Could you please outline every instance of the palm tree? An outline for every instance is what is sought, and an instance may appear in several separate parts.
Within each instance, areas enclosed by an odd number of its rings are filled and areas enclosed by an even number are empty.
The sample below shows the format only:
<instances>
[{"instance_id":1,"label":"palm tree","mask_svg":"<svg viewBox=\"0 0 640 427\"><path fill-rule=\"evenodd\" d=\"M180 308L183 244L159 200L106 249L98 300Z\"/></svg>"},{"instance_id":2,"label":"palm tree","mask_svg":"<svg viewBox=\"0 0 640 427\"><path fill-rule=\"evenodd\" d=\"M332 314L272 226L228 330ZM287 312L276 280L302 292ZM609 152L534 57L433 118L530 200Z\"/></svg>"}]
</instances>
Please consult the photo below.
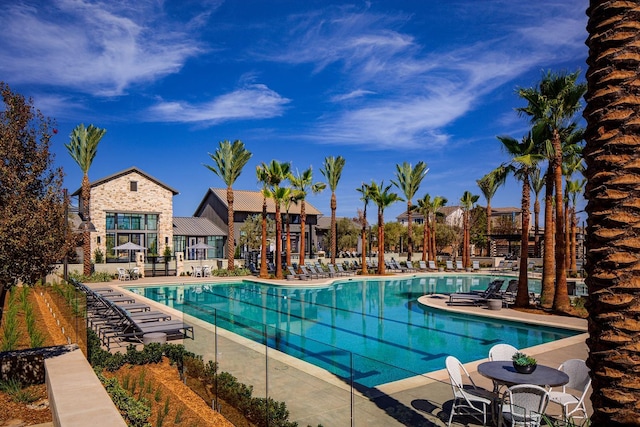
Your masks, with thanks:
<instances>
[{"instance_id":1,"label":"palm tree","mask_svg":"<svg viewBox=\"0 0 640 427\"><path fill-rule=\"evenodd\" d=\"M418 190L422 181L426 175L428 171L427 165L423 162L419 161L414 168L410 163L404 162L402 165L396 164L396 177L397 181L391 180L392 184L402 191L407 202L407 219L408 223L407 230L408 235L407 240L407 260L411 262L413 245L411 211L412 213L412 199Z\"/></svg>"},{"instance_id":2,"label":"palm tree","mask_svg":"<svg viewBox=\"0 0 640 427\"><path fill-rule=\"evenodd\" d=\"M366 259L367 251L367 241L366 237L367 225L367 207L370 200L371 200L370 187L369 185L362 183L361 187L356 189L356 191L360 192L362 196L361 199L364 203L364 207L362 219L361 237L362 245L362 258L361 262L362 268L362 274L364 275L368 274L367 267Z\"/></svg>"},{"instance_id":3,"label":"palm tree","mask_svg":"<svg viewBox=\"0 0 640 427\"><path fill-rule=\"evenodd\" d=\"M431 201L431 197L427 192L422 198L417 200L415 205L412 209L422 215L424 219L423 224L423 234L422 257L422 261L426 261L431 258L429 254L430 244L430 230L429 223L428 219L431 211L432 202Z\"/></svg>"},{"instance_id":4,"label":"palm tree","mask_svg":"<svg viewBox=\"0 0 640 427\"><path fill-rule=\"evenodd\" d=\"M97 153L97 147L106 131L91 124L86 128L83 123L74 128L70 136L70 142L65 145L70 155L82 170L83 174L81 189L82 209L83 207L82 217L84 226L83 241L83 274L90 277L92 272L91 264L90 195L91 189L88 172Z\"/></svg>"},{"instance_id":5,"label":"palm tree","mask_svg":"<svg viewBox=\"0 0 640 427\"><path fill-rule=\"evenodd\" d=\"M589 18L587 26L589 54L587 75L589 84L584 115L587 122L584 155L587 166L586 211L588 215L586 281L588 287L589 335L587 342L590 351L587 362L593 380L591 425L637 425L640 413L636 404L640 374L640 363L637 356L638 328L633 326L637 320L638 283L637 262L637 230L640 223L640 211L637 207L640 194L635 166L640 162L638 146L637 112L640 108L640 103L637 97L637 28L640 24L637 2L609 2L593 0L587 11Z\"/></svg>"},{"instance_id":6,"label":"palm tree","mask_svg":"<svg viewBox=\"0 0 640 427\"><path fill-rule=\"evenodd\" d=\"M541 191L544 187L545 183L544 177L541 175L541 171L538 165L532 172L530 176L531 185L535 196L534 207L534 256L539 259L541 252L539 237L539 221L540 207L539 196Z\"/></svg>"},{"instance_id":7,"label":"palm tree","mask_svg":"<svg viewBox=\"0 0 640 427\"><path fill-rule=\"evenodd\" d=\"M261 221L261 259L259 276L262 278L268 278L267 257L267 199L270 197L268 188L269 182L269 174L268 176L266 165L264 164L256 166L256 173L258 182L262 184L261 192L263 197L263 201Z\"/></svg>"},{"instance_id":8,"label":"palm tree","mask_svg":"<svg viewBox=\"0 0 640 427\"><path fill-rule=\"evenodd\" d=\"M568 221L570 232L569 234L570 246L569 256L570 260L569 271L576 273L577 271L577 250L576 252L577 244L576 240L577 230L577 218L576 209L578 196L583 193L585 187L586 181L584 178L567 182L566 189L567 198L570 202L568 215L570 220Z\"/></svg>"},{"instance_id":9,"label":"palm tree","mask_svg":"<svg viewBox=\"0 0 640 427\"><path fill-rule=\"evenodd\" d=\"M289 187L286 187L286 193L283 197L283 205L285 209L285 216L286 238L286 253L285 263L287 266L291 265L291 248L290 217L289 213L292 203L297 205L300 199L296 192Z\"/></svg>"},{"instance_id":10,"label":"palm tree","mask_svg":"<svg viewBox=\"0 0 640 427\"><path fill-rule=\"evenodd\" d=\"M532 123L545 129L550 135L553 156L547 172L555 188L555 208L556 212L555 233L555 293L553 301L553 308L560 311L566 311L570 305L567 291L566 276L566 271L564 267L564 241L562 181L562 163L563 155L561 135L561 129L566 126L581 107L580 101L586 90L586 84L577 84L579 72L557 74L548 72L536 88L519 89L518 94L527 101L528 105L517 110L530 117ZM545 236L547 232L546 224L551 222L545 218ZM549 255L545 253L545 259Z\"/></svg>"},{"instance_id":11,"label":"palm tree","mask_svg":"<svg viewBox=\"0 0 640 427\"><path fill-rule=\"evenodd\" d=\"M490 173L476 181L476 182L487 202L486 212L487 222L487 256L491 256L491 216L492 212L491 205L491 200L500 186L504 184L506 176L502 177L502 181L498 180L496 175Z\"/></svg>"},{"instance_id":12,"label":"palm tree","mask_svg":"<svg viewBox=\"0 0 640 427\"><path fill-rule=\"evenodd\" d=\"M332 193L331 198L331 228L330 232L331 238L331 263L335 265L335 258L337 245L336 242L337 235L336 224L336 216L337 202L335 192L339 181L341 177L342 170L345 164L345 159L341 156L336 157L330 156L325 158L324 164L324 168L320 170L321 172L327 180Z\"/></svg>"},{"instance_id":13,"label":"palm tree","mask_svg":"<svg viewBox=\"0 0 640 427\"><path fill-rule=\"evenodd\" d=\"M519 142L510 136L498 136L503 148L511 158L510 162L502 164L493 173L499 176L505 176L511 172L518 180L522 181L522 198L521 213L522 217L521 234L521 250L519 264L519 268L518 289L515 304L518 307L527 307L529 303L528 276L528 250L530 215L530 200L531 190L530 177L537 169L537 164L545 158L537 152L536 133L530 133Z\"/></svg>"},{"instance_id":14,"label":"palm tree","mask_svg":"<svg viewBox=\"0 0 640 427\"><path fill-rule=\"evenodd\" d=\"M264 163L259 167L262 169L263 178L266 183L264 194L273 199L275 204L276 242L276 260L275 264L276 270L275 275L277 279L282 279L282 224L281 207L285 200L289 197L290 193L289 189L281 186L281 183L286 180L290 173L290 163L276 161L272 160L268 165Z\"/></svg>"},{"instance_id":15,"label":"palm tree","mask_svg":"<svg viewBox=\"0 0 640 427\"><path fill-rule=\"evenodd\" d=\"M463 211L463 247L462 260L464 267L471 267L470 258L470 212L479 198L479 195L472 195L469 191L465 191L460 200Z\"/></svg>"},{"instance_id":16,"label":"palm tree","mask_svg":"<svg viewBox=\"0 0 640 427\"><path fill-rule=\"evenodd\" d=\"M435 261L437 256L436 237L436 229L437 217L443 214L439 212L440 208L446 205L449 200L442 196L436 196L433 200L431 209L430 218L429 220L431 229L430 230L431 239L430 246L430 252L431 256L430 260Z\"/></svg>"},{"instance_id":17,"label":"palm tree","mask_svg":"<svg viewBox=\"0 0 640 427\"><path fill-rule=\"evenodd\" d=\"M244 167L252 155L245 147L242 141L238 140L231 143L227 140L219 142L220 143L215 153L207 153L215 164L211 165L204 164L205 167L221 178L227 187L228 219L227 217L228 226L227 249L228 264L227 267L230 271L234 270L235 235L234 232L234 195L232 186L240 175Z\"/></svg>"},{"instance_id":18,"label":"palm tree","mask_svg":"<svg viewBox=\"0 0 640 427\"><path fill-rule=\"evenodd\" d=\"M392 204L398 201L402 201L398 194L389 192L391 184L385 187L383 182L379 185L372 181L370 185L370 196L372 201L377 205L378 209L378 267L377 274L381 275L385 275L384 250L384 210Z\"/></svg>"},{"instance_id":19,"label":"palm tree","mask_svg":"<svg viewBox=\"0 0 640 427\"><path fill-rule=\"evenodd\" d=\"M572 215L570 211L570 205L569 184L574 173L577 172L583 173L584 169L584 165L582 157L582 147L576 144L574 144L565 150L562 167L562 171L565 182L564 212L565 216L564 220L565 226L565 269L570 270L572 259L571 245L572 243L572 232L571 225ZM581 128L578 135L581 141L583 138L583 130Z\"/></svg>"},{"instance_id":20,"label":"palm tree","mask_svg":"<svg viewBox=\"0 0 640 427\"><path fill-rule=\"evenodd\" d=\"M312 175L312 168L310 167L301 173L290 174L289 179L294 190L295 190L300 201L300 226L301 230L300 235L299 264L304 265L305 259L305 239L306 217L306 205L305 201L309 191L315 194L319 193L326 188L326 184L321 182L313 183Z\"/></svg>"}]
</instances>

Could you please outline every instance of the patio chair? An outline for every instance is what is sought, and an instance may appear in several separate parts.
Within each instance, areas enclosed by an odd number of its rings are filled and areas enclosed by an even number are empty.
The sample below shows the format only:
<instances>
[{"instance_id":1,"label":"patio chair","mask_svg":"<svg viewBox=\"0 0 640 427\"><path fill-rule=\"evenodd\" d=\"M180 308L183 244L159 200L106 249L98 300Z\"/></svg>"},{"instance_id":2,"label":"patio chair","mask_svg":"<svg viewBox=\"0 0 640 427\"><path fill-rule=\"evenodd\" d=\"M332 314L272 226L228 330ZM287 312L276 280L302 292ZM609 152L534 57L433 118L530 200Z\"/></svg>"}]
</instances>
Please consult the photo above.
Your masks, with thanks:
<instances>
[{"instance_id":1,"label":"patio chair","mask_svg":"<svg viewBox=\"0 0 640 427\"><path fill-rule=\"evenodd\" d=\"M412 261L408 260L406 261L407 271L411 272L415 272L416 270L416 269L413 264Z\"/></svg>"},{"instance_id":2,"label":"patio chair","mask_svg":"<svg viewBox=\"0 0 640 427\"><path fill-rule=\"evenodd\" d=\"M131 278L130 274L123 268L117 268L118 276L119 280L123 281L128 280L132 279Z\"/></svg>"},{"instance_id":3,"label":"patio chair","mask_svg":"<svg viewBox=\"0 0 640 427\"><path fill-rule=\"evenodd\" d=\"M309 263L306 266L310 273L317 276L317 278L324 278L328 277L328 274L324 273L324 271L318 271L315 267L315 266Z\"/></svg>"},{"instance_id":4,"label":"patio chair","mask_svg":"<svg viewBox=\"0 0 640 427\"><path fill-rule=\"evenodd\" d=\"M300 265L299 268L302 273L302 274L308 278L314 279L314 278L318 279L319 277L317 273L313 273L309 271L308 271L306 267L302 265Z\"/></svg>"},{"instance_id":5,"label":"patio chair","mask_svg":"<svg viewBox=\"0 0 640 427\"><path fill-rule=\"evenodd\" d=\"M497 344L492 347L489 351L489 356L488 354L489 361L511 361L513 356L518 350L517 348L509 344L501 343L502 344Z\"/></svg>"},{"instance_id":6,"label":"patio chair","mask_svg":"<svg viewBox=\"0 0 640 427\"><path fill-rule=\"evenodd\" d=\"M348 270L350 271L345 270L341 264L337 264L336 266L338 273L339 273L345 276L349 276L354 274L354 271Z\"/></svg>"},{"instance_id":7,"label":"patio chair","mask_svg":"<svg viewBox=\"0 0 640 427\"><path fill-rule=\"evenodd\" d=\"M527 427L539 427L549 401L549 392L544 388L536 385L528 384L521 385L515 385L507 389L503 396L499 424L501 427L506 421L507 425Z\"/></svg>"},{"instance_id":8,"label":"patio chair","mask_svg":"<svg viewBox=\"0 0 640 427\"><path fill-rule=\"evenodd\" d=\"M420 260L419 262L418 260L418 265L420 270L423 271L429 270L428 269L427 265L425 261Z\"/></svg>"},{"instance_id":9,"label":"patio chair","mask_svg":"<svg viewBox=\"0 0 640 427\"><path fill-rule=\"evenodd\" d=\"M465 270L462 261L457 260L459 261L456 261L456 266L455 268L457 271L461 271Z\"/></svg>"},{"instance_id":10,"label":"patio chair","mask_svg":"<svg viewBox=\"0 0 640 427\"><path fill-rule=\"evenodd\" d=\"M497 396L493 393L485 389L477 387L466 369L456 357L452 356L448 356L445 361L454 397L449 419L447 425L450 427L454 416L461 415L476 417L479 421L481 414L483 425L487 425L487 419L490 414ZM465 386L463 382L463 372L470 384Z\"/></svg>"},{"instance_id":11,"label":"patio chair","mask_svg":"<svg viewBox=\"0 0 640 427\"><path fill-rule=\"evenodd\" d=\"M203 275L203 271L201 266L192 266L193 273L193 277L202 277Z\"/></svg>"},{"instance_id":12,"label":"patio chair","mask_svg":"<svg viewBox=\"0 0 640 427\"><path fill-rule=\"evenodd\" d=\"M293 279L307 280L308 278L309 277L303 274L297 273L293 267L294 266L287 266L289 273L289 274L287 278L288 280L290 275Z\"/></svg>"},{"instance_id":13,"label":"patio chair","mask_svg":"<svg viewBox=\"0 0 640 427\"><path fill-rule=\"evenodd\" d=\"M512 304L515 303L515 299L517 294L519 281L517 279L513 279L509 281L506 289L500 293L503 300L505 306L507 307Z\"/></svg>"},{"instance_id":14,"label":"patio chair","mask_svg":"<svg viewBox=\"0 0 640 427\"><path fill-rule=\"evenodd\" d=\"M490 283L485 291L478 293L468 292L470 293L453 293L449 295L449 305L458 304L471 304L476 305L485 303L489 299L499 297L499 292L504 283L504 280L498 279Z\"/></svg>"},{"instance_id":15,"label":"patio chair","mask_svg":"<svg viewBox=\"0 0 640 427\"><path fill-rule=\"evenodd\" d=\"M491 271L497 272L501 271L505 269L505 261L503 260L501 260L498 265Z\"/></svg>"},{"instance_id":16,"label":"patio chair","mask_svg":"<svg viewBox=\"0 0 640 427\"><path fill-rule=\"evenodd\" d=\"M434 271L438 270L437 269L437 265L436 267L435 261L431 260L429 261L428 262L428 269Z\"/></svg>"},{"instance_id":17,"label":"patio chair","mask_svg":"<svg viewBox=\"0 0 640 427\"><path fill-rule=\"evenodd\" d=\"M476 271L480 270L480 266L479 261L475 260L476 261L472 261L472 268L475 272Z\"/></svg>"},{"instance_id":18,"label":"patio chair","mask_svg":"<svg viewBox=\"0 0 640 427\"><path fill-rule=\"evenodd\" d=\"M451 260L447 260L445 269L449 271L453 271L454 269L453 262Z\"/></svg>"},{"instance_id":19,"label":"patio chair","mask_svg":"<svg viewBox=\"0 0 640 427\"><path fill-rule=\"evenodd\" d=\"M132 270L131 274L131 278L135 280L141 277L140 267L134 267Z\"/></svg>"},{"instance_id":20,"label":"patio chair","mask_svg":"<svg viewBox=\"0 0 640 427\"><path fill-rule=\"evenodd\" d=\"M585 399L588 391L591 385L591 378L589 374L589 369L584 360L578 359L569 359L560 365L559 370L565 372L569 377L569 382L561 387L561 391L555 391L552 389L549 394L550 398L550 402L562 406L562 416L565 421L576 418L587 418L587 412L585 404ZM572 394L567 389L578 391L578 393Z\"/></svg>"}]
</instances>

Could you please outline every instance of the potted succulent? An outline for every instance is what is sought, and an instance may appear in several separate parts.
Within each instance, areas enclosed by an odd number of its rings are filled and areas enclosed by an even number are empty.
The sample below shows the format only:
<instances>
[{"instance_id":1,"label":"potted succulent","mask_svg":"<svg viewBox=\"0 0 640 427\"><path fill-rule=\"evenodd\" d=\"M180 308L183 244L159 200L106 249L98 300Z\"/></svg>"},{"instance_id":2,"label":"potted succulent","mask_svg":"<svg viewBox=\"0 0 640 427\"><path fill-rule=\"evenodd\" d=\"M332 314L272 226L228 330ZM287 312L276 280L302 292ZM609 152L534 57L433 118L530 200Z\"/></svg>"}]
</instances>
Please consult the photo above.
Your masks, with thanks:
<instances>
[{"instance_id":1,"label":"potted succulent","mask_svg":"<svg viewBox=\"0 0 640 427\"><path fill-rule=\"evenodd\" d=\"M512 357L512 361L514 368L517 372L525 374L529 374L533 372L537 367L537 363L536 359L532 357L520 352L516 352Z\"/></svg>"}]
</instances>

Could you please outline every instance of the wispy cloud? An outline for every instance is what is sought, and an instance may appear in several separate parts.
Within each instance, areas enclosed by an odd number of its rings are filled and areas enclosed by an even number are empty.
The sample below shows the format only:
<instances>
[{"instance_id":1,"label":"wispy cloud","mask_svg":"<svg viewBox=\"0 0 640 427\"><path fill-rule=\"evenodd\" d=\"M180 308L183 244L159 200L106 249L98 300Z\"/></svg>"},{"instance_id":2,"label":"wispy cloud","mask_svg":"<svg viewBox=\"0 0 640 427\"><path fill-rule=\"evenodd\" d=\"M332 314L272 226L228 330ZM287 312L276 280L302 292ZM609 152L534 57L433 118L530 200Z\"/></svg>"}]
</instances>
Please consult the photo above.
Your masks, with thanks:
<instances>
[{"instance_id":1,"label":"wispy cloud","mask_svg":"<svg viewBox=\"0 0 640 427\"><path fill-rule=\"evenodd\" d=\"M179 71L187 59L204 51L193 34L200 16L186 22L169 21L156 1L138 1L133 8L125 2L91 2L87 0L58 0L49 5L44 4L34 7L6 4L0 8L3 14L3 36L0 40L0 71L5 78L13 82L67 87L80 92L104 96L120 95L132 84L151 82L166 75ZM56 9L57 14L49 13L49 8Z\"/></svg>"},{"instance_id":2,"label":"wispy cloud","mask_svg":"<svg viewBox=\"0 0 640 427\"><path fill-rule=\"evenodd\" d=\"M205 125L211 125L226 121L237 120L260 119L275 117L282 115L285 107L290 101L262 84L254 84L217 97L210 101L196 104L179 101L162 101L148 109L144 119L151 121L166 122L199 123Z\"/></svg>"},{"instance_id":3,"label":"wispy cloud","mask_svg":"<svg viewBox=\"0 0 640 427\"><path fill-rule=\"evenodd\" d=\"M344 101L363 97L367 95L375 94L375 92L368 90L358 89L352 91L348 93L336 95L330 99L334 102L340 102Z\"/></svg>"}]
</instances>

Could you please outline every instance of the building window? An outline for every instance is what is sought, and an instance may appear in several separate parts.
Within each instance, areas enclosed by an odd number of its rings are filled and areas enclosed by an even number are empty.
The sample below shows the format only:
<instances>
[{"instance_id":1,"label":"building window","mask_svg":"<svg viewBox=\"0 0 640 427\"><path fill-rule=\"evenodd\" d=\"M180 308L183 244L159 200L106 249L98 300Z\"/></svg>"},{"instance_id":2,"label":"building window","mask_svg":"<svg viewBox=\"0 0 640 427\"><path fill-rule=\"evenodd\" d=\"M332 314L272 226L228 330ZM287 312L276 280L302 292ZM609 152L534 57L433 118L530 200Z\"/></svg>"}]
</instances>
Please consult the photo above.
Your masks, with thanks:
<instances>
[{"instance_id":1,"label":"building window","mask_svg":"<svg viewBox=\"0 0 640 427\"><path fill-rule=\"evenodd\" d=\"M130 191L135 192L137 191L137 181L130 181Z\"/></svg>"}]
</instances>

